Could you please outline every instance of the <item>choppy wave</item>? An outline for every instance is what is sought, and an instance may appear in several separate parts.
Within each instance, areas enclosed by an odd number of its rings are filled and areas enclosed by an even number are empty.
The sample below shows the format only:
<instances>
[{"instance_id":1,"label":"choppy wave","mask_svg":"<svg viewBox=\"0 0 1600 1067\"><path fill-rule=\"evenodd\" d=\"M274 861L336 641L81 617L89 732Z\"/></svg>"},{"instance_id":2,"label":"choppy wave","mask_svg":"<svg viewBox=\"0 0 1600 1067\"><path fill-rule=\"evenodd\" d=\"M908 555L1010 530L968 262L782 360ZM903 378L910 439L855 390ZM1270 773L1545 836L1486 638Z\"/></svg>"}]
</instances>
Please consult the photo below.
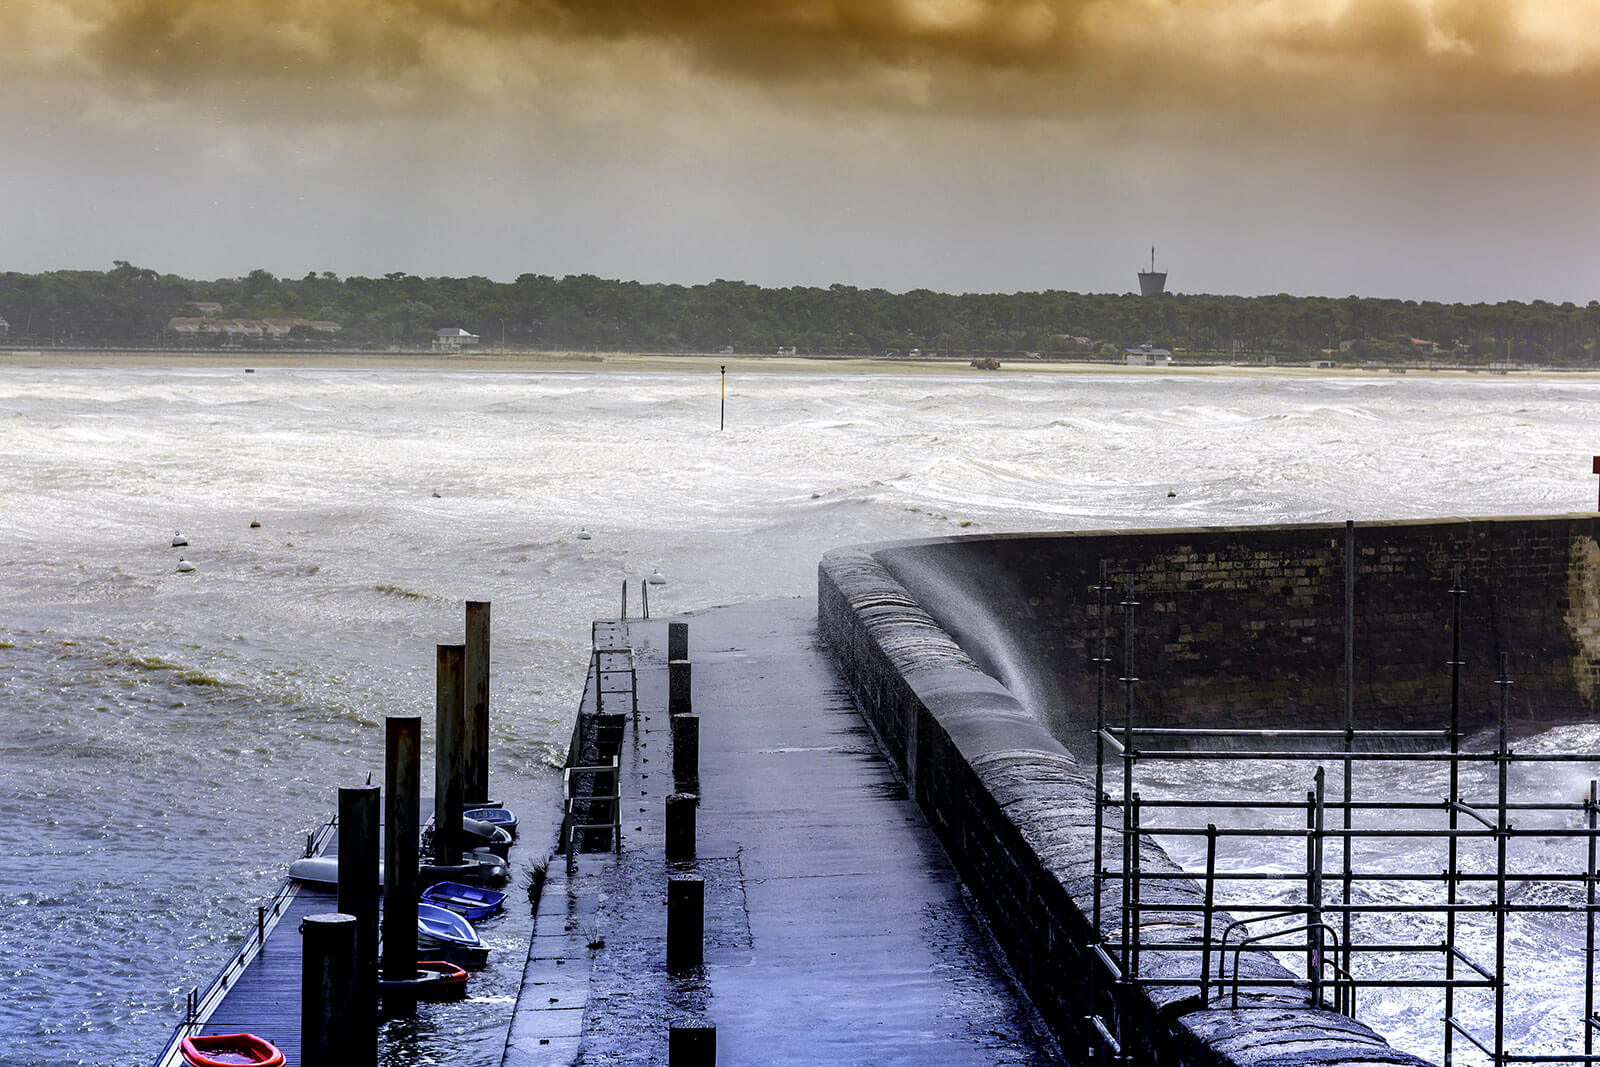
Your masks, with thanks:
<instances>
[{"instance_id":1,"label":"choppy wave","mask_svg":"<svg viewBox=\"0 0 1600 1067\"><path fill-rule=\"evenodd\" d=\"M813 591L819 553L836 544L956 533L1583 510L1594 505L1588 457L1574 453L1600 416L1600 386L1564 382L1047 376L946 377L747 375L728 381L727 430L720 431L717 375L592 373L117 370L7 368L0 376L0 593L0 755L0 903L41 920L0 964L16 993L0 1000L0 1043L26 1067L47 1062L145 1063L181 1006L182 991L204 979L304 833L332 809L333 788L380 766L384 714L432 709L434 646L460 640L462 600L493 601L495 776L531 789L549 781L577 700L591 619L615 612L622 580L661 569L669 583L650 592L656 612ZM176 574L171 531L182 530L195 573ZM97 975L103 939L121 946L115 973Z\"/></svg>"}]
</instances>

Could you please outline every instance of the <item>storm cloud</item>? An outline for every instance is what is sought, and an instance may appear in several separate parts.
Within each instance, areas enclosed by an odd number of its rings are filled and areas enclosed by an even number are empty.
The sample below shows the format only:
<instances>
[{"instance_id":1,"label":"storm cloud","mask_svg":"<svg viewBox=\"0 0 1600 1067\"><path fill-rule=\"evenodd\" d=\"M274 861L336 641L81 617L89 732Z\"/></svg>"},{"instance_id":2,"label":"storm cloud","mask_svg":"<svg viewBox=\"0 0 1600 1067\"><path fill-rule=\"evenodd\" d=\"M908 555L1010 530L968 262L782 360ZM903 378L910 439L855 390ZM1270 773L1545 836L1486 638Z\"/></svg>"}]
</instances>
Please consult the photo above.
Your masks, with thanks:
<instances>
[{"instance_id":1,"label":"storm cloud","mask_svg":"<svg viewBox=\"0 0 1600 1067\"><path fill-rule=\"evenodd\" d=\"M788 106L957 114L1082 115L1141 108L1414 109L1571 117L1600 111L1600 0L862 0L314 0L27 0L0 11L0 63L13 79L59 78L141 99L210 92L216 106L291 111L348 108L353 116L426 107L450 111L512 104L575 91L694 96L720 84L769 91Z\"/></svg>"}]
</instances>

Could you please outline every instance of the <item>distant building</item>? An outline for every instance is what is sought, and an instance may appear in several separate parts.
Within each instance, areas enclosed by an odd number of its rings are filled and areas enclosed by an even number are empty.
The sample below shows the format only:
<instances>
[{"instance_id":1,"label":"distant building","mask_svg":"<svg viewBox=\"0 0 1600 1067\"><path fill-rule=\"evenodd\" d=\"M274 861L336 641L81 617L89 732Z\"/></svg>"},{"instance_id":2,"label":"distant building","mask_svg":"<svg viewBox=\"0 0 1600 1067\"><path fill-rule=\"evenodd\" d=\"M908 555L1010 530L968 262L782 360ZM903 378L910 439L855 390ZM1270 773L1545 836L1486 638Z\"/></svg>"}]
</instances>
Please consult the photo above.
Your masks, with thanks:
<instances>
[{"instance_id":1,"label":"distant building","mask_svg":"<svg viewBox=\"0 0 1600 1067\"><path fill-rule=\"evenodd\" d=\"M1155 267L1155 247L1151 246L1150 270L1138 272L1141 295L1147 297L1159 296L1163 294L1167 277L1167 272L1156 272Z\"/></svg>"},{"instance_id":2,"label":"distant building","mask_svg":"<svg viewBox=\"0 0 1600 1067\"><path fill-rule=\"evenodd\" d=\"M442 328L437 330L432 346L435 351L458 351L464 347L478 345L481 339L479 335L473 334L461 328Z\"/></svg>"},{"instance_id":3,"label":"distant building","mask_svg":"<svg viewBox=\"0 0 1600 1067\"><path fill-rule=\"evenodd\" d=\"M1429 355L1436 353L1438 349L1438 345L1433 341L1411 337L1410 342L1414 350L1420 354Z\"/></svg>"},{"instance_id":4,"label":"distant building","mask_svg":"<svg viewBox=\"0 0 1600 1067\"><path fill-rule=\"evenodd\" d=\"M216 317L221 315L223 310L223 304L215 302L206 302L192 301L187 305L200 313L201 316L208 317Z\"/></svg>"},{"instance_id":5,"label":"distant building","mask_svg":"<svg viewBox=\"0 0 1600 1067\"><path fill-rule=\"evenodd\" d=\"M208 317L175 317L168 320L167 331L182 336L194 337L202 335L237 337L261 337L280 338L286 336L297 326L329 334L339 333L343 329L337 322L299 319L227 319Z\"/></svg>"},{"instance_id":6,"label":"distant building","mask_svg":"<svg viewBox=\"0 0 1600 1067\"><path fill-rule=\"evenodd\" d=\"M1156 348L1149 344L1145 344L1137 347L1124 349L1125 361L1127 366L1170 366L1172 362L1172 351L1162 348Z\"/></svg>"},{"instance_id":7,"label":"distant building","mask_svg":"<svg viewBox=\"0 0 1600 1067\"><path fill-rule=\"evenodd\" d=\"M2 316L0 316L0 337L8 336L9 332L10 326L6 319Z\"/></svg>"}]
</instances>

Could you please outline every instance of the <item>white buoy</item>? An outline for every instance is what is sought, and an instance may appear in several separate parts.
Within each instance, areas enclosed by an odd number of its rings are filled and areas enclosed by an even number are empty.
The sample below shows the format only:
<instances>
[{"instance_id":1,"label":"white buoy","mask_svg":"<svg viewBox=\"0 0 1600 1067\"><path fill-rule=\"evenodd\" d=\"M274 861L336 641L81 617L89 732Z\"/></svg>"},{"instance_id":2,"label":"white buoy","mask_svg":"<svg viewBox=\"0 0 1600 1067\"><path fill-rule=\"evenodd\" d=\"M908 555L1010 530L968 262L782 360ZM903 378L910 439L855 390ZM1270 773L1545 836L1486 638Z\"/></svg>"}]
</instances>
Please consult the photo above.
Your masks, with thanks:
<instances>
[{"instance_id":1,"label":"white buoy","mask_svg":"<svg viewBox=\"0 0 1600 1067\"><path fill-rule=\"evenodd\" d=\"M180 573L185 573L195 571L196 569L195 565L180 557L176 566L176 571Z\"/></svg>"},{"instance_id":2,"label":"white buoy","mask_svg":"<svg viewBox=\"0 0 1600 1067\"><path fill-rule=\"evenodd\" d=\"M592 535L584 528L581 527L576 539L583 540L590 540Z\"/></svg>"},{"instance_id":3,"label":"white buoy","mask_svg":"<svg viewBox=\"0 0 1600 1067\"><path fill-rule=\"evenodd\" d=\"M646 580L649 584L656 585L666 584L666 579L659 569L655 569Z\"/></svg>"},{"instance_id":4,"label":"white buoy","mask_svg":"<svg viewBox=\"0 0 1600 1067\"><path fill-rule=\"evenodd\" d=\"M172 547L183 547L189 544L188 540L181 535L181 533L175 531L173 538L171 543Z\"/></svg>"}]
</instances>

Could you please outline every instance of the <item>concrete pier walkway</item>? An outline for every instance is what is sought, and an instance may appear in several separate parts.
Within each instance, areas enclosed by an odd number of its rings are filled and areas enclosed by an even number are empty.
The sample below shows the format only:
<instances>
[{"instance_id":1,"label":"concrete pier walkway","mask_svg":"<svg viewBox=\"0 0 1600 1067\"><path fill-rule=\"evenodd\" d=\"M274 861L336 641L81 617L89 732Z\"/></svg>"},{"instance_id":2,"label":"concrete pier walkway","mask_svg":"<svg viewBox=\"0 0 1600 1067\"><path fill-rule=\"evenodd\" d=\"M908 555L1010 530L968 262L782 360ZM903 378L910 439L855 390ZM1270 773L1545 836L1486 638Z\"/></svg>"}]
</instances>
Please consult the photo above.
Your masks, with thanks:
<instances>
[{"instance_id":1,"label":"concrete pier walkway","mask_svg":"<svg viewBox=\"0 0 1600 1067\"><path fill-rule=\"evenodd\" d=\"M664 858L664 800L675 788L668 714L667 622L629 622L638 673L638 712L630 716L621 759L622 839L620 854L583 855L570 873L553 860L504 1064L666 1064L670 1024L714 1024L718 1063L777 1063L993 1065L1054 1063L972 917L941 847L891 771L816 640L814 602L794 600L722 608L688 616L693 710L700 723L696 859L670 865ZM699 875L705 883L704 966L674 975L665 969L668 876Z\"/></svg>"}]
</instances>

